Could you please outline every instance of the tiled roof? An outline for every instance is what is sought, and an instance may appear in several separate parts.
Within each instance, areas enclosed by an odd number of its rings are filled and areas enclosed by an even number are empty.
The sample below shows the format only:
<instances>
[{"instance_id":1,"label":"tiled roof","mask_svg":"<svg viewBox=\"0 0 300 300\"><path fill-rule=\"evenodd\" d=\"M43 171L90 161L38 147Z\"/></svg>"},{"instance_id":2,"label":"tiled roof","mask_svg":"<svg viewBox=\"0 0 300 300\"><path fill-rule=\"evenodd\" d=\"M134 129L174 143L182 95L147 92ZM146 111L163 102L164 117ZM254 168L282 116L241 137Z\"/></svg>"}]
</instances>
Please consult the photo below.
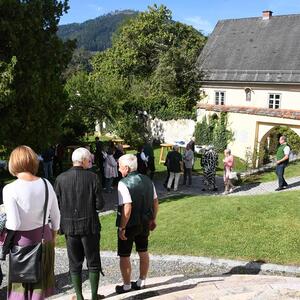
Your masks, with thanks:
<instances>
[{"instance_id":1,"label":"tiled roof","mask_svg":"<svg viewBox=\"0 0 300 300\"><path fill-rule=\"evenodd\" d=\"M261 17L253 18L226 20L219 21L198 59L197 65L200 70L204 72L204 81L229 81L252 82L269 82L292 83L300 83L300 14L295 15L274 16L264 21Z\"/></svg>"},{"instance_id":2,"label":"tiled roof","mask_svg":"<svg viewBox=\"0 0 300 300\"><path fill-rule=\"evenodd\" d=\"M204 109L208 111L223 112L238 113L256 115L266 116L291 119L300 120L300 110L275 109L259 108L252 107L236 106L215 105L207 104L203 104L201 103L197 105L197 108Z\"/></svg>"}]
</instances>

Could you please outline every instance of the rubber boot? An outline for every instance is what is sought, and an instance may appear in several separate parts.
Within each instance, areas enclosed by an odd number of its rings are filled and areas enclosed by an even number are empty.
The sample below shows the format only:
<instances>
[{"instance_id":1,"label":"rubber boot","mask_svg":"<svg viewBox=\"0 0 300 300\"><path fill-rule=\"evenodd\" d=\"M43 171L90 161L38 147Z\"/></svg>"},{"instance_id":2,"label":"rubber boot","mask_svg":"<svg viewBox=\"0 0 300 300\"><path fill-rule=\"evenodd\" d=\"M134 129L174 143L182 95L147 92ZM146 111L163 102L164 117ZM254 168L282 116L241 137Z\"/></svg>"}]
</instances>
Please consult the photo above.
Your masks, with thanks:
<instances>
[{"instance_id":1,"label":"rubber boot","mask_svg":"<svg viewBox=\"0 0 300 300\"><path fill-rule=\"evenodd\" d=\"M100 276L99 271L94 271L96 272L89 271L89 279L91 287L92 298L90 299L94 300L98 300L100 297L98 295L99 278Z\"/></svg>"},{"instance_id":2,"label":"rubber boot","mask_svg":"<svg viewBox=\"0 0 300 300\"><path fill-rule=\"evenodd\" d=\"M77 300L84 300L82 293L82 279L81 274L71 274L71 279L73 286L75 290Z\"/></svg>"}]
</instances>

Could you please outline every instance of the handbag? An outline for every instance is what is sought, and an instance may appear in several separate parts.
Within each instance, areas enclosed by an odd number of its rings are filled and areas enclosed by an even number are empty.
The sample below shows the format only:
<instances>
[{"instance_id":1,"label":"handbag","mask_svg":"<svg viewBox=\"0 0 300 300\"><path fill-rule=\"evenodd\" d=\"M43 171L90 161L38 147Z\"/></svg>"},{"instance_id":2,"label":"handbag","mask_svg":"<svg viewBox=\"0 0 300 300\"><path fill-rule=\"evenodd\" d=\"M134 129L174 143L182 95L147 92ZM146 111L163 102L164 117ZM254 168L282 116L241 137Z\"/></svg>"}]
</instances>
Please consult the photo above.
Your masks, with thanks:
<instances>
[{"instance_id":1,"label":"handbag","mask_svg":"<svg viewBox=\"0 0 300 300\"><path fill-rule=\"evenodd\" d=\"M10 282L23 283L37 283L41 279L42 271L42 250L44 242L44 231L46 215L47 208L48 202L48 187L46 181L42 178L44 182L45 186L45 201L43 211L43 224L41 241L37 244L28 246L21 246L15 245L10 249L9 258L9 276Z\"/></svg>"},{"instance_id":2,"label":"handbag","mask_svg":"<svg viewBox=\"0 0 300 300\"><path fill-rule=\"evenodd\" d=\"M229 174L229 179L238 179L237 174L237 172L235 172L231 171Z\"/></svg>"}]
</instances>

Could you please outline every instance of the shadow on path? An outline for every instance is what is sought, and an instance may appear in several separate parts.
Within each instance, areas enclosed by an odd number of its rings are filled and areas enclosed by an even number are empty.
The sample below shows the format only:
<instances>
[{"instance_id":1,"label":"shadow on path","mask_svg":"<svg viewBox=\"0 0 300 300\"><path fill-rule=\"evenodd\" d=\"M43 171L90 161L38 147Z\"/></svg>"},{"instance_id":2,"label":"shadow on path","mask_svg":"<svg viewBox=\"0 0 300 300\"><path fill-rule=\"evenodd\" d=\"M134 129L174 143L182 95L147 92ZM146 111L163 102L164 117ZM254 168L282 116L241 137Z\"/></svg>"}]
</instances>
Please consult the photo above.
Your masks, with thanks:
<instances>
[{"instance_id":1,"label":"shadow on path","mask_svg":"<svg viewBox=\"0 0 300 300\"><path fill-rule=\"evenodd\" d=\"M223 275L243 274L254 275L255 275L259 274L261 270L261 266L266 263L265 261L261 260L257 260L255 261L251 261L245 265L241 266L237 266L232 268L229 272L223 273Z\"/></svg>"}]
</instances>

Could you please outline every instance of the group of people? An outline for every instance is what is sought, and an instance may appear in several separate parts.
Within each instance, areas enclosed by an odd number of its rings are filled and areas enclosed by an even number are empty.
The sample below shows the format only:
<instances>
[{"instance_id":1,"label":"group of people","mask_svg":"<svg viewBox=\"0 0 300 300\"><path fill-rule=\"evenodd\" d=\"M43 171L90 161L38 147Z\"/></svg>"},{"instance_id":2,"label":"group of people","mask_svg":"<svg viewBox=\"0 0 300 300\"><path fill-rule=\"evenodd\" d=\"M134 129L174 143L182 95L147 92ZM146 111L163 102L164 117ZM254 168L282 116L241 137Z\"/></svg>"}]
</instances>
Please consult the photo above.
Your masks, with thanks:
<instances>
[{"instance_id":1,"label":"group of people","mask_svg":"<svg viewBox=\"0 0 300 300\"><path fill-rule=\"evenodd\" d=\"M190 186L192 185L192 172L195 160L193 144L188 143L183 154L180 153L178 145L174 145L171 151L169 151L166 157L165 164L167 168L167 176L164 185L169 192L174 185L174 191L177 191L180 179L180 175L183 171L183 180L182 184ZM208 146L202 149L200 163L203 170L203 191L209 190L213 191L217 191L216 180L216 172L218 164L218 154L213 146ZM230 149L225 149L224 154L224 177L223 175L225 189L224 194L232 193L234 187L232 180L232 175L234 164L234 159Z\"/></svg>"},{"instance_id":2,"label":"group of people","mask_svg":"<svg viewBox=\"0 0 300 300\"><path fill-rule=\"evenodd\" d=\"M57 176L54 186L46 179L47 188L49 192L46 214L46 221L44 240L44 249L42 257L42 277L37 283L24 283L8 281L7 299L43 299L52 295L54 291L54 249L57 232L65 235L71 280L77 295L72 298L79 300L83 300L82 289L82 265L85 257L87 264L91 289L91 300L97 300L103 298L98 292L99 276L102 271L100 255L100 235L101 227L98 213L105 205L102 193L102 186L98 175L89 170L92 157L90 151L85 148L77 148L72 155L73 167ZM118 241L117 249L120 260L120 269L124 284L116 286L116 293L124 293L134 289L138 290L144 287L149 267L148 238L150 231L155 229L158 209L158 201L155 188L150 178L137 172L137 157L132 154L121 155L118 160L119 170L123 178L118 182L118 211L116 220ZM3 241L4 245L17 245L22 246L33 245L40 241L43 222L42 214L45 201L45 186L42 178L37 176L39 162L37 154L28 146L20 146L12 151L8 162L9 172L18 179L6 185L3 190L3 198L6 215L6 237ZM140 258L140 275L136 281L131 282L131 269L130 258L134 242Z\"/></svg>"}]
</instances>

